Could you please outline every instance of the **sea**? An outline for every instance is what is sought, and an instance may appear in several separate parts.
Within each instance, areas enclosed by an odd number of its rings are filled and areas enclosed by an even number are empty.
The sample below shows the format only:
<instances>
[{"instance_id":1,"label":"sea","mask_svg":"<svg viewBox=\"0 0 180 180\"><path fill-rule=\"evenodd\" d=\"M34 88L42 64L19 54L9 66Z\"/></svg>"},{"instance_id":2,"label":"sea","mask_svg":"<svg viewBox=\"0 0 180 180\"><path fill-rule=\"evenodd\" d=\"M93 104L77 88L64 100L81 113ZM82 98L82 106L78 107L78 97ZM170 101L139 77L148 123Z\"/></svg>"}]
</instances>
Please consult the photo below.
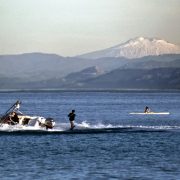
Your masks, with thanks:
<instances>
[{"instance_id":1,"label":"sea","mask_svg":"<svg viewBox=\"0 0 180 180\"><path fill-rule=\"evenodd\" d=\"M22 102L20 110L23 114L35 116L49 117L53 118L56 123L54 129L50 130L33 128L29 129L25 128L19 129L15 127L4 128L0 126L0 179L5 180L19 180L23 179L30 180L34 179L45 180L74 179L114 179L131 180L136 179L141 180L173 180L180 179L180 91L76 91L38 91L14 92L0 92L0 114L3 115L18 99ZM75 123L76 127L73 131L69 130L70 126L67 114L74 108L76 115ZM152 112L169 112L169 115L165 114L129 114L133 112L143 112L146 105L150 108Z\"/></svg>"}]
</instances>

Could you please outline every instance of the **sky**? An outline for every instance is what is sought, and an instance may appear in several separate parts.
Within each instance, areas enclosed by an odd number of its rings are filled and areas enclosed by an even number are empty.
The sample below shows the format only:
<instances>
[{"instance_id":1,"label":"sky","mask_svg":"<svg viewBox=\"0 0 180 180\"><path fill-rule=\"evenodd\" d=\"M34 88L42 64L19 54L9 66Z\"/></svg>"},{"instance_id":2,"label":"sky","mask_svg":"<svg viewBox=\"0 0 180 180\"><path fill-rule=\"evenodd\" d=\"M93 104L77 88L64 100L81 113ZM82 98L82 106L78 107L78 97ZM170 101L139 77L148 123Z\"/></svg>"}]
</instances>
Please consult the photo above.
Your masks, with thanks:
<instances>
[{"instance_id":1,"label":"sky","mask_svg":"<svg viewBox=\"0 0 180 180\"><path fill-rule=\"evenodd\" d=\"M0 54L17 54L33 52L55 53L64 56L73 56L110 47L128 41L129 39L141 36L146 37L156 37L164 39L172 43L180 45L180 0L0 0Z\"/></svg>"}]
</instances>

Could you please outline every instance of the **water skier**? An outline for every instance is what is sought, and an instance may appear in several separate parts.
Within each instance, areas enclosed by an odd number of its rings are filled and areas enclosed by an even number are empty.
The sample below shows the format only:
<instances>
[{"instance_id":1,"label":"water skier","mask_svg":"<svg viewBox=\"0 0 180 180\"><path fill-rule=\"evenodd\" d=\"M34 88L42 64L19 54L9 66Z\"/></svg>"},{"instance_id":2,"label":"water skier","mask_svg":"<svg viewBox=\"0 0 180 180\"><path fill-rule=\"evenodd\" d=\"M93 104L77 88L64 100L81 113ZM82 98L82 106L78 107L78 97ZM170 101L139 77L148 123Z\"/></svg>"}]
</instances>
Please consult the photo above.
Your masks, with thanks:
<instances>
[{"instance_id":1,"label":"water skier","mask_svg":"<svg viewBox=\"0 0 180 180\"><path fill-rule=\"evenodd\" d=\"M70 130L73 130L74 126L75 128L74 122L76 114L75 115L75 110L71 110L73 111L68 114L68 115L71 127Z\"/></svg>"}]
</instances>

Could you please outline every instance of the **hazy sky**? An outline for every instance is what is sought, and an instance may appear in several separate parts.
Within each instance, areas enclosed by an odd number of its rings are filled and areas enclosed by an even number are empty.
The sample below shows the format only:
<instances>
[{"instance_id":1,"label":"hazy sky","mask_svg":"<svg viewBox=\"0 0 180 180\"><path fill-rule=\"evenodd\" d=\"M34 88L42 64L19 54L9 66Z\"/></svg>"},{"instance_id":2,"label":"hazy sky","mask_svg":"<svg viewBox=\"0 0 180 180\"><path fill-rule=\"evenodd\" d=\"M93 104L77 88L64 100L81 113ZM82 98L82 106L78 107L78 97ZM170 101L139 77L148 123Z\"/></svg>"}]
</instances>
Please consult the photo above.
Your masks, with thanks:
<instances>
[{"instance_id":1,"label":"hazy sky","mask_svg":"<svg viewBox=\"0 0 180 180\"><path fill-rule=\"evenodd\" d=\"M151 37L159 37L176 44L180 45L180 0L0 0L0 54L10 54L32 52L39 52L54 53L66 56L71 56L110 47L128 40L132 38L140 36Z\"/></svg>"}]
</instances>

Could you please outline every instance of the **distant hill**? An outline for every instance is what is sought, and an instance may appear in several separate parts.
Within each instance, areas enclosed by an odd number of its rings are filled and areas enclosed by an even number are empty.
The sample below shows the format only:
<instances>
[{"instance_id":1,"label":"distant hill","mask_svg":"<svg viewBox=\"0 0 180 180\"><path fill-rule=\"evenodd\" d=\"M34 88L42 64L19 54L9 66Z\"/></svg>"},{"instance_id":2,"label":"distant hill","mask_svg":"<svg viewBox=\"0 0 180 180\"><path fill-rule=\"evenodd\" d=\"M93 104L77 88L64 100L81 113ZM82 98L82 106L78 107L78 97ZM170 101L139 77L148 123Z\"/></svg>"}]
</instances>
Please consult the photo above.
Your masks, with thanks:
<instances>
[{"instance_id":1,"label":"distant hill","mask_svg":"<svg viewBox=\"0 0 180 180\"><path fill-rule=\"evenodd\" d=\"M117 69L110 72L97 77L75 83L69 84L68 87L80 89L180 89L180 68L158 68L154 69Z\"/></svg>"},{"instance_id":2,"label":"distant hill","mask_svg":"<svg viewBox=\"0 0 180 180\"><path fill-rule=\"evenodd\" d=\"M160 88L170 88L174 89L179 88L179 83L180 54L175 54L179 52L178 46L169 43L163 40L144 38L140 37L129 41L123 44L105 50L74 57L63 57L55 54L35 53L31 53L16 55L0 55L0 89L51 89L55 88L68 89L73 89L120 88L149 88L153 89ZM122 57L123 53L128 56ZM152 77L149 79L145 78L147 77Z\"/></svg>"},{"instance_id":3,"label":"distant hill","mask_svg":"<svg viewBox=\"0 0 180 180\"><path fill-rule=\"evenodd\" d=\"M105 58L96 60L82 59L74 57L64 57L53 54L35 53L27 53L29 54L11 55L6 55L0 56L0 72L2 76L5 76L9 78L18 78L30 81L35 81L44 80L52 78L60 78L69 74L69 73L78 72L86 68L88 68L92 66L98 66L105 70L109 71L115 68L125 64L127 62L125 58Z\"/></svg>"},{"instance_id":4,"label":"distant hill","mask_svg":"<svg viewBox=\"0 0 180 180\"><path fill-rule=\"evenodd\" d=\"M170 88L175 89L179 88L179 79L180 75L178 74L180 66L180 55L163 55L159 56L150 56L131 60L119 58L107 58L103 59L91 60L69 58L51 59L47 60L39 59L26 62L26 59L19 59L14 61L14 65L10 66L11 68L4 66L4 68L0 67L2 70L0 74L0 89L51 89L55 88L59 89L80 89L121 88L141 88L162 89ZM145 77L146 81L140 78L145 76L152 77L150 83ZM154 74L159 73L158 79ZM47 56L43 54L39 57ZM16 71L16 68L20 68L21 69ZM43 64L46 60L48 63ZM33 69L33 63L35 67ZM137 79L141 79L138 82ZM64 73L62 72L67 71Z\"/></svg>"},{"instance_id":5,"label":"distant hill","mask_svg":"<svg viewBox=\"0 0 180 180\"><path fill-rule=\"evenodd\" d=\"M3 73L6 77L13 78L11 77L18 78L27 79L31 80L42 79L49 77L54 76L59 76L63 74L63 71L59 71L59 68L55 68L62 65L64 61L65 58L54 54L33 53L26 53L28 54L12 55L6 55L0 56L0 71L2 75Z\"/></svg>"},{"instance_id":6,"label":"distant hill","mask_svg":"<svg viewBox=\"0 0 180 180\"><path fill-rule=\"evenodd\" d=\"M155 58L151 56L149 56L137 59L132 62L127 63L120 68L125 69L147 69L164 68L180 68L180 55L160 55L162 56L158 56Z\"/></svg>"},{"instance_id":7,"label":"distant hill","mask_svg":"<svg viewBox=\"0 0 180 180\"><path fill-rule=\"evenodd\" d=\"M162 39L154 38L149 38L139 37L130 40L124 43L111 47L106 49L88 53L79 56L77 57L92 59L96 59L106 57L123 57L131 59L143 57L148 56L156 56L164 54L180 54L180 48L179 46L168 42Z\"/></svg>"}]
</instances>

